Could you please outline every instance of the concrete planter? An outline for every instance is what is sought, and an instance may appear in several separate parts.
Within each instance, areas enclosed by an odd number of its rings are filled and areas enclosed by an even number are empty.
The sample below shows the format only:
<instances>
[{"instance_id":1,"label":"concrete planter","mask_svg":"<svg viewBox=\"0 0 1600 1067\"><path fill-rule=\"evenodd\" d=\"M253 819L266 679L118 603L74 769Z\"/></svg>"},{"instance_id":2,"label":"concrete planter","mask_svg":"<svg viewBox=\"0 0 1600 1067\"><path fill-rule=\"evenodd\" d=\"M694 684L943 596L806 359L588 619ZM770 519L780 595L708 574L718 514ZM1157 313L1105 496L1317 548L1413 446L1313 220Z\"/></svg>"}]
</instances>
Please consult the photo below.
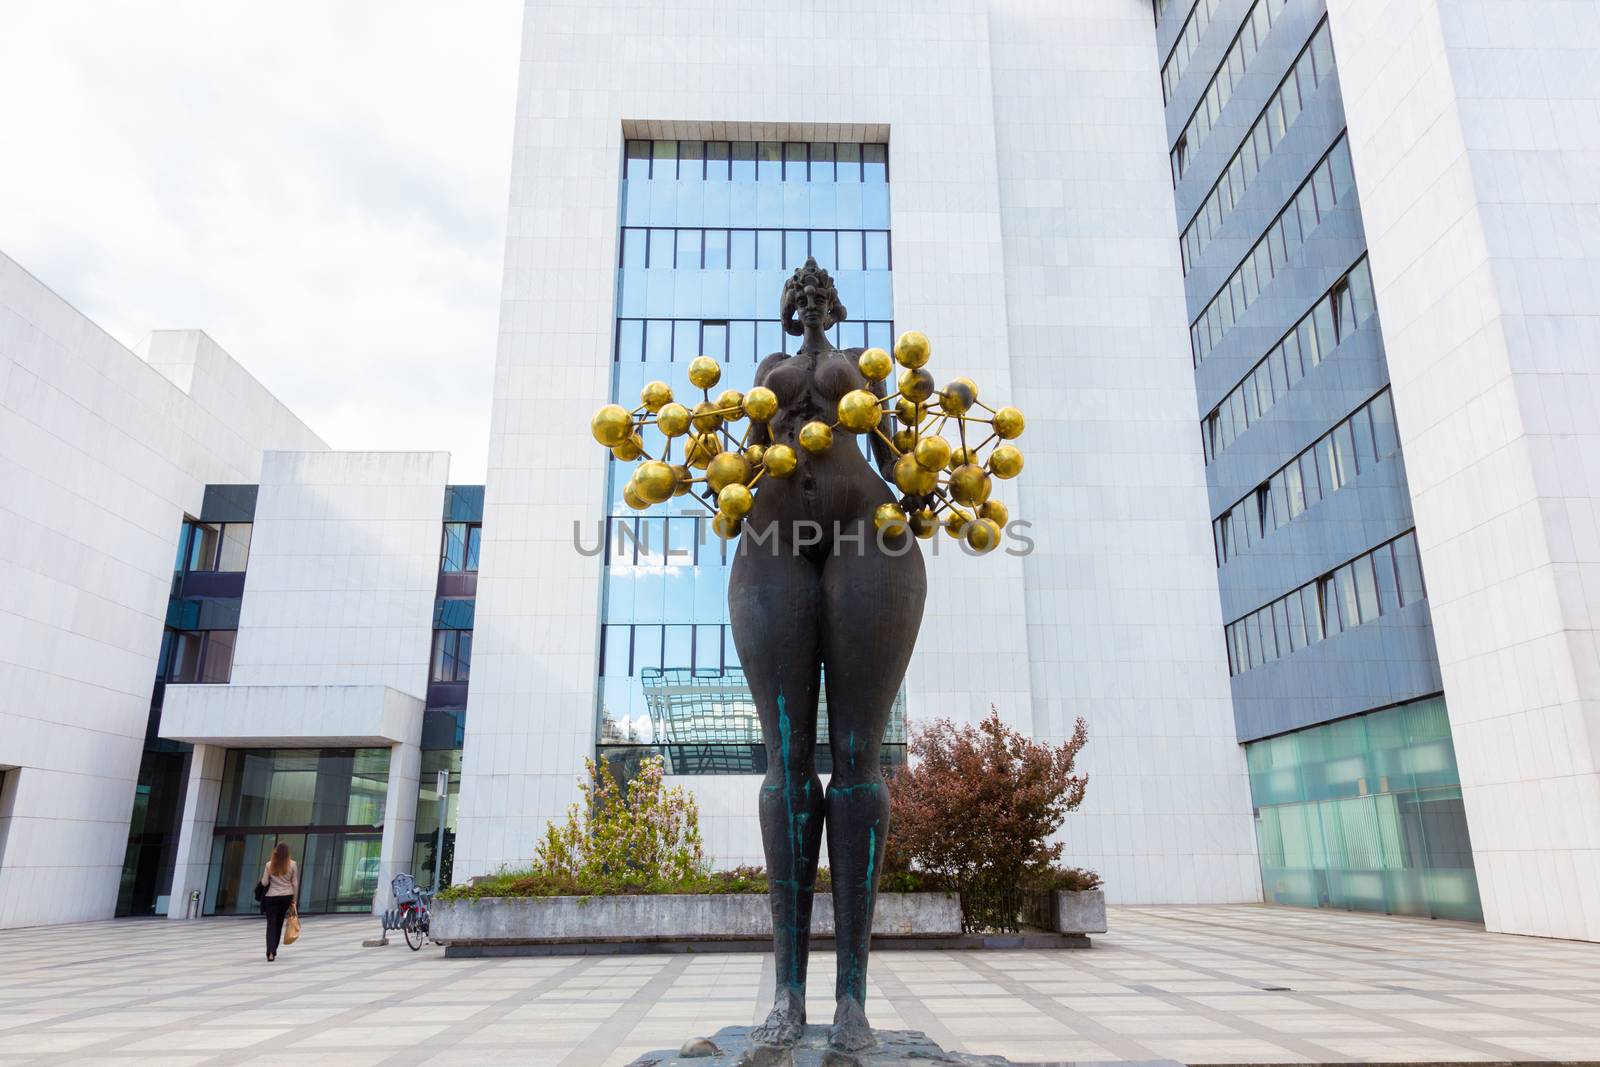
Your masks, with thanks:
<instances>
[{"instance_id":1,"label":"concrete planter","mask_svg":"<svg viewBox=\"0 0 1600 1067\"><path fill-rule=\"evenodd\" d=\"M1087 891L1068 891L1058 890L1053 892L1053 927L1058 933L1067 934L1105 933L1107 928L1104 891L1096 889Z\"/></svg>"},{"instance_id":2,"label":"concrete planter","mask_svg":"<svg viewBox=\"0 0 1600 1067\"><path fill-rule=\"evenodd\" d=\"M450 946L471 946L680 941L768 941L772 935L770 906L766 895L729 894L725 895L632 895L577 897L494 898L438 901L434 906L430 929L434 938ZM960 936L961 930L959 899L955 893L885 894L878 896L873 931L876 937ZM833 936L832 900L821 892L815 898L812 928L814 937Z\"/></svg>"}]
</instances>

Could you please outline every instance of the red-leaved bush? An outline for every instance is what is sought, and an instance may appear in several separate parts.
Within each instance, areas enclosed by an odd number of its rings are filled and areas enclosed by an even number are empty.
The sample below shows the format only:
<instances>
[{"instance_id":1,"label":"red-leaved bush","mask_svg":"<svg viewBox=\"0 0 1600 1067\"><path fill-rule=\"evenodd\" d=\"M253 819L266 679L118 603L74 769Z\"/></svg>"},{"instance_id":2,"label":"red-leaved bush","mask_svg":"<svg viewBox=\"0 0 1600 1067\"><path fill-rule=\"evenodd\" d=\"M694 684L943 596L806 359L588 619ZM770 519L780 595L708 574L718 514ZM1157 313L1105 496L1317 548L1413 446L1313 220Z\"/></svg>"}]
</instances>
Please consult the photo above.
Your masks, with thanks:
<instances>
[{"instance_id":1,"label":"red-leaved bush","mask_svg":"<svg viewBox=\"0 0 1600 1067\"><path fill-rule=\"evenodd\" d=\"M1089 776L1073 773L1076 757L1087 741L1086 723L1079 717L1071 738L1057 746L1034 740L1004 724L992 705L991 714L977 725L957 726L945 718L914 728L909 744L912 762L895 773L890 780L891 821L886 869L892 871L916 868L948 881L962 893L965 924L970 928L1015 929L1019 889L1047 875L1063 853L1063 843L1051 839L1084 798Z\"/></svg>"}]
</instances>

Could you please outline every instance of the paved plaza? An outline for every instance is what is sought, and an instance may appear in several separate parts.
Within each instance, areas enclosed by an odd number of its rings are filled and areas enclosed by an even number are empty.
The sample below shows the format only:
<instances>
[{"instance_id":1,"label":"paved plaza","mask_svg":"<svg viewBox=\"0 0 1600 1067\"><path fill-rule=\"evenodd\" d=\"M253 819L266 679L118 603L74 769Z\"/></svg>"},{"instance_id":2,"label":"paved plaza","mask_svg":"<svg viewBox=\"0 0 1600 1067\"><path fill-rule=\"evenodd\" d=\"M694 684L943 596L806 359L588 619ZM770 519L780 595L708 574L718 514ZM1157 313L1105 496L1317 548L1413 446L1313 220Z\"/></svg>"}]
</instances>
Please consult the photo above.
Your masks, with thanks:
<instances>
[{"instance_id":1,"label":"paved plaza","mask_svg":"<svg viewBox=\"0 0 1600 1067\"><path fill-rule=\"evenodd\" d=\"M1112 908L1110 930L1089 952L884 952L873 957L870 1009L877 1026L923 1029L946 1047L1037 1061L1171 1058L1190 1063L1600 1061L1600 945L1496 935L1465 925L1266 907ZM642 1051L760 1018L773 989L767 956L752 954L445 960L441 949L362 948L376 926L368 918L307 918L304 937L270 966L262 960L260 920L126 921L0 932L0 1063L265 1064L526 1064L572 1067L625 1064ZM831 1014L832 957L813 958L813 1017L824 1022Z\"/></svg>"}]
</instances>

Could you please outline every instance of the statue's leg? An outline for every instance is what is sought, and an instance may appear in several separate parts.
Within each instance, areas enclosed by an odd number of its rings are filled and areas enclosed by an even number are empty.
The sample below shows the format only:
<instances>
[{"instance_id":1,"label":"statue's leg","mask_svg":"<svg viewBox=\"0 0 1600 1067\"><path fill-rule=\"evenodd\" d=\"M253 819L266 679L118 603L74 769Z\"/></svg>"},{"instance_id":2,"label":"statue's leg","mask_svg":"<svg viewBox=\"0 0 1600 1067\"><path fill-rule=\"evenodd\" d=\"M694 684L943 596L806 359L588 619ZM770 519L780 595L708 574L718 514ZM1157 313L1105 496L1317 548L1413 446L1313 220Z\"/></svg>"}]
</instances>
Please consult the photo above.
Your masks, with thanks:
<instances>
[{"instance_id":1,"label":"statue's leg","mask_svg":"<svg viewBox=\"0 0 1600 1067\"><path fill-rule=\"evenodd\" d=\"M846 537L824 571L823 595L826 606L823 639L832 770L827 796L827 828L837 940L836 1011L831 1044L854 1052L874 1044L864 1008L873 911L889 825L889 798L880 763L881 741L916 640L926 593L926 578L920 553L914 544L891 544L888 549L909 548L899 557L880 550L873 539L871 524L865 524L865 546L859 553Z\"/></svg>"},{"instance_id":2,"label":"statue's leg","mask_svg":"<svg viewBox=\"0 0 1600 1067\"><path fill-rule=\"evenodd\" d=\"M805 1023L805 989L813 895L823 828L824 798L815 767L816 730L820 658L818 624L821 611L821 577L818 564L784 550L773 556L766 550L738 554L730 574L729 607L735 644L760 717L767 756L767 772L759 793L759 812L773 915L776 996L772 1012L754 1036L764 1043L789 1045L800 1039Z\"/></svg>"}]
</instances>

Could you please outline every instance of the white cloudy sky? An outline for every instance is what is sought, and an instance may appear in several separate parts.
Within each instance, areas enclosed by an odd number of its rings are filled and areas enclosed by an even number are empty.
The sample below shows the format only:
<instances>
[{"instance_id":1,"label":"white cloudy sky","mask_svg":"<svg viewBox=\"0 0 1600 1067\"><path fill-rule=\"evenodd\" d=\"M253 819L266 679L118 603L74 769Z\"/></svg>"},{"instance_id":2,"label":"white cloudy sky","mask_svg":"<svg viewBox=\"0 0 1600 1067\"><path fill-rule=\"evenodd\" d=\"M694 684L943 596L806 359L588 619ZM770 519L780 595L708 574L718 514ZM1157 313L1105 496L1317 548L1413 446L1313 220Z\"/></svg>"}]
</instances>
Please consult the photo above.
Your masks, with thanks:
<instances>
[{"instance_id":1,"label":"white cloudy sky","mask_svg":"<svg viewBox=\"0 0 1600 1067\"><path fill-rule=\"evenodd\" d=\"M407 0L283 0L270 4L209 0L0 0L0 248L131 348L156 328L204 328L336 448L448 449L455 482L480 481L484 473L521 12L519 0L475 0L453 4Z\"/></svg>"}]
</instances>

